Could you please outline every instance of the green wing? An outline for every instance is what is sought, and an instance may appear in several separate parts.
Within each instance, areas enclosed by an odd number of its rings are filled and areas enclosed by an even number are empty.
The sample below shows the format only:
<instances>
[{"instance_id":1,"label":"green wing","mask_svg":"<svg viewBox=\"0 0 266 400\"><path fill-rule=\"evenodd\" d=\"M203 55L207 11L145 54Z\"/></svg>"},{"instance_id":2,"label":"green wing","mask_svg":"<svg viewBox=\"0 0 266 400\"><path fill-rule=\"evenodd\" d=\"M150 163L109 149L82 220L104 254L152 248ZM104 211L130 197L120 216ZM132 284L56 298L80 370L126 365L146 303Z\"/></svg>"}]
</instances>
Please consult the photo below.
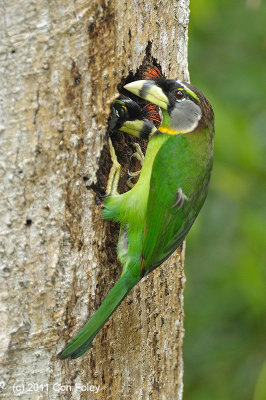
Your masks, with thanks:
<instances>
[{"instance_id":1,"label":"green wing","mask_svg":"<svg viewBox=\"0 0 266 400\"><path fill-rule=\"evenodd\" d=\"M167 259L176 248L180 246L192 225L202 206L207 194L211 168L211 160L206 157L199 157L195 148L195 143L190 144L189 140L182 135L176 135L170 137L164 144L159 151L155 159L153 166L150 184L150 190L147 207L146 224L143 240L142 256L143 260L142 265L143 274L147 273Z\"/></svg>"}]
</instances>

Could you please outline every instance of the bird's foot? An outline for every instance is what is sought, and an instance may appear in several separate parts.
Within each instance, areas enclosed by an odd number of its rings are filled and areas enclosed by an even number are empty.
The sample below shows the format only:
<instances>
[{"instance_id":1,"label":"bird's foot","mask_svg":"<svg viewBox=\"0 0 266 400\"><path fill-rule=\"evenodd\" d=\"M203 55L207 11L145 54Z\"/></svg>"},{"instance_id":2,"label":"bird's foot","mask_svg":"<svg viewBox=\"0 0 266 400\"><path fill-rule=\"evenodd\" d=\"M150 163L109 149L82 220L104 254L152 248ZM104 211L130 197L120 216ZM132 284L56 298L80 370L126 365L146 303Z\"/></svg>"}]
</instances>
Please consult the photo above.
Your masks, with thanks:
<instances>
[{"instance_id":1,"label":"bird's foot","mask_svg":"<svg viewBox=\"0 0 266 400\"><path fill-rule=\"evenodd\" d=\"M130 158L133 158L134 157L140 161L141 166L143 165L144 159L144 155L139 144L138 143L134 143L132 144L136 151L132 154Z\"/></svg>"},{"instance_id":2,"label":"bird's foot","mask_svg":"<svg viewBox=\"0 0 266 400\"><path fill-rule=\"evenodd\" d=\"M133 143L133 145L136 151L132 154L130 158L136 158L140 163L142 167L144 160L144 155L139 144L137 143ZM134 185L131 180L132 180L132 178L136 177L140 174L141 170L141 168L139 171L133 172L128 171L129 178L126 183L128 187L133 188L134 186Z\"/></svg>"},{"instance_id":3,"label":"bird's foot","mask_svg":"<svg viewBox=\"0 0 266 400\"><path fill-rule=\"evenodd\" d=\"M107 184L106 190L106 194L109 195L117 195L119 191L117 191L120 175L121 170L121 166L118 162L115 151L110 138L109 137L108 143L109 141L109 147L111 158L113 164L110 171Z\"/></svg>"}]
</instances>

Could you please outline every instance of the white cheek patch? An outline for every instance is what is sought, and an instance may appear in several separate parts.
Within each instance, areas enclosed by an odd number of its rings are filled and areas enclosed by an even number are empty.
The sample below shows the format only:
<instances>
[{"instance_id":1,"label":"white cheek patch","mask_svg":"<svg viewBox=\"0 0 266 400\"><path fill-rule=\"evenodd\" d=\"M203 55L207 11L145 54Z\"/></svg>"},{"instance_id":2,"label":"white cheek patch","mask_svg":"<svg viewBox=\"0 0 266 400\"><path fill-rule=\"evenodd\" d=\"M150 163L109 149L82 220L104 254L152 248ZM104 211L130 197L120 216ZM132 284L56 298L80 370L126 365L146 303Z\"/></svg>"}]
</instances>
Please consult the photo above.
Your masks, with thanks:
<instances>
[{"instance_id":1,"label":"white cheek patch","mask_svg":"<svg viewBox=\"0 0 266 400\"><path fill-rule=\"evenodd\" d=\"M191 100L186 100L182 102L176 103L174 108L171 113L172 123L171 128L172 128L181 133L186 133L191 132L197 127L200 120L202 116L202 112L200 107Z\"/></svg>"}]
</instances>

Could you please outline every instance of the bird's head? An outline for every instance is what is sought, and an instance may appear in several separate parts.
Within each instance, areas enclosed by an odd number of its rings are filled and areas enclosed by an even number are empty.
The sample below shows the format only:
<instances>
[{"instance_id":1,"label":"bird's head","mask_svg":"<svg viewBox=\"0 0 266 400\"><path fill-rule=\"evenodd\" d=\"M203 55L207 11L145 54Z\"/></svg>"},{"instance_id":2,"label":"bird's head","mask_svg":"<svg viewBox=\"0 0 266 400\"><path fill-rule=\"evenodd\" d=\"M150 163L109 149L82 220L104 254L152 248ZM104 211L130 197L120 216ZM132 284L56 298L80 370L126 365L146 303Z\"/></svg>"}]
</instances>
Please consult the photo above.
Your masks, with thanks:
<instances>
[{"instance_id":1,"label":"bird's head","mask_svg":"<svg viewBox=\"0 0 266 400\"><path fill-rule=\"evenodd\" d=\"M171 134L183 133L184 134L208 128L213 123L214 117L212 107L206 98L199 90L188 83L186 83L176 80L161 78L153 80L143 80L135 81L125 85L125 89L146 100L161 107L163 114L163 119L162 124L159 130L164 133Z\"/></svg>"},{"instance_id":2,"label":"bird's head","mask_svg":"<svg viewBox=\"0 0 266 400\"><path fill-rule=\"evenodd\" d=\"M145 115L139 105L130 98L121 97L112 104L111 109L111 114L109 122L109 127L111 131L118 130L125 132L137 137L148 139L156 130L155 126L153 124Z\"/></svg>"}]
</instances>

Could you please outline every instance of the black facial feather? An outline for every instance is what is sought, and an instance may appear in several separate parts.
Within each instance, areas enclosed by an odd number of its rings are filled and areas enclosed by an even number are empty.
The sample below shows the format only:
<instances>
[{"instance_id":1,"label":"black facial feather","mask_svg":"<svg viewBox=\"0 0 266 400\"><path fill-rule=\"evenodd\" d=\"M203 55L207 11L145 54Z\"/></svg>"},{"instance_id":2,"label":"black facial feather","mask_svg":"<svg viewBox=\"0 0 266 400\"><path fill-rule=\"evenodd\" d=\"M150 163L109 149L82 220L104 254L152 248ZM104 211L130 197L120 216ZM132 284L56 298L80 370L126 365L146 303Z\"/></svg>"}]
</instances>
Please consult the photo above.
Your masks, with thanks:
<instances>
[{"instance_id":1,"label":"black facial feather","mask_svg":"<svg viewBox=\"0 0 266 400\"><path fill-rule=\"evenodd\" d=\"M169 79L161 78L155 80L156 84L161 88L169 100L168 112L171 113L171 112L175 106L176 102L175 91L180 88L185 89L186 87L195 93L199 99L199 101L192 96L184 90L185 97L200 106L202 112L202 116L196 129L197 130L205 129L211 124L212 124L214 119L214 115L213 110L209 102L202 92L192 85L186 82L179 82L175 80Z\"/></svg>"},{"instance_id":2,"label":"black facial feather","mask_svg":"<svg viewBox=\"0 0 266 400\"><path fill-rule=\"evenodd\" d=\"M121 96L117 99L118 101L112 104L111 111L111 116L109 122L109 127L111 131L114 130L118 130L122 126L124 122L128 120L143 119L143 112L139 105L135 102L129 98L123 97L125 96Z\"/></svg>"},{"instance_id":3,"label":"black facial feather","mask_svg":"<svg viewBox=\"0 0 266 400\"><path fill-rule=\"evenodd\" d=\"M164 94L168 97L169 101L168 110L169 114L170 114L176 103L175 91L179 89L179 88L183 89L184 87L179 81L179 84L176 80L170 79L156 79L156 84L163 90ZM187 97L187 93L185 91L184 93L185 97Z\"/></svg>"}]
</instances>

